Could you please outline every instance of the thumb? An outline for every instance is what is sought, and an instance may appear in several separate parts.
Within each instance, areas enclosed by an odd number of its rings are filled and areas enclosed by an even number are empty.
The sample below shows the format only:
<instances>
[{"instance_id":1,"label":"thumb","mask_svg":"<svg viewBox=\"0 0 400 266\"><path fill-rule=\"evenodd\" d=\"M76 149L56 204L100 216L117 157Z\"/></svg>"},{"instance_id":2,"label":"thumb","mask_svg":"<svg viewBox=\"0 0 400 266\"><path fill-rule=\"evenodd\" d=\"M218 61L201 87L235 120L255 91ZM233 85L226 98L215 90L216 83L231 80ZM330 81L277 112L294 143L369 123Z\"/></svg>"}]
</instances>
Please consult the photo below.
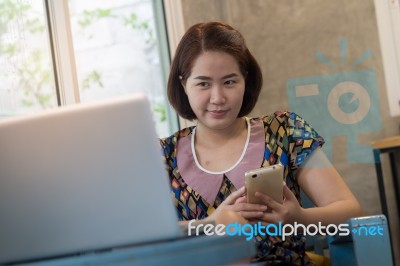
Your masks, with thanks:
<instances>
[{"instance_id":1,"label":"thumb","mask_svg":"<svg viewBox=\"0 0 400 266\"><path fill-rule=\"evenodd\" d=\"M244 186L242 187L241 188L234 192L225 199L225 203L227 204L231 204L235 203L236 200L242 196L245 192L246 191Z\"/></svg>"},{"instance_id":2,"label":"thumb","mask_svg":"<svg viewBox=\"0 0 400 266\"><path fill-rule=\"evenodd\" d=\"M283 187L283 194L284 198L290 201L297 200L295 196L292 191L288 188L286 184L284 184Z\"/></svg>"}]
</instances>

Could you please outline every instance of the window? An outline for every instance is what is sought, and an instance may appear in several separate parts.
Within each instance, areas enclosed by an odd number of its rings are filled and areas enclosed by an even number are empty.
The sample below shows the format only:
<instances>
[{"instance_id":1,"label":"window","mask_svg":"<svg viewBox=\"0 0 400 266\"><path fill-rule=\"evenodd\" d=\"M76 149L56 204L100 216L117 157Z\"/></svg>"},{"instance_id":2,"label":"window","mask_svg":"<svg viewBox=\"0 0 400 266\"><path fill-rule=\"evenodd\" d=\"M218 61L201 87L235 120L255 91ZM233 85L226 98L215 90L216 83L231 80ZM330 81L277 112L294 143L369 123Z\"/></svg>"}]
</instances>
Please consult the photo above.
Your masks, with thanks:
<instances>
[{"instance_id":1,"label":"window","mask_svg":"<svg viewBox=\"0 0 400 266\"><path fill-rule=\"evenodd\" d=\"M28 41L17 48L23 55L15 58L27 58L31 50L42 49L40 60L34 61L37 65L29 63L35 76L42 76L46 78L45 89L41 89L39 98L46 100L45 105L37 99L35 107L22 96L30 94L33 100L37 95L36 90L41 85L40 80L22 87L18 79L27 78L17 72L13 78L8 74L0 74L0 82L6 79L8 86L0 85L0 114L5 115L16 114L49 108L58 105L72 104L78 102L88 102L136 92L143 92L148 97L152 107L157 130L160 136L168 135L177 129L177 118L167 103L165 91L169 61L166 35L161 1L144 0L84 1L75 0L63 1L46 1L0 0L0 5L11 6L7 10L0 8L9 17L13 17L15 25L8 23L11 34L29 34L36 42ZM34 25L31 17L35 17L41 30L31 31ZM25 22L24 32L19 25L20 21ZM0 33L3 41L5 35L3 29ZM46 45L49 38L52 50ZM46 9L48 13L48 24L45 18ZM21 15L22 19L16 17L13 12ZM3 55L0 60L7 60ZM14 95L22 95L19 99ZM53 64L54 71L50 70Z\"/></svg>"},{"instance_id":2,"label":"window","mask_svg":"<svg viewBox=\"0 0 400 266\"><path fill-rule=\"evenodd\" d=\"M44 5L40 1L4 0L0 0L0 85L0 117L10 116L42 110L57 106L55 83L52 73L52 69L51 52L48 43Z\"/></svg>"},{"instance_id":3,"label":"window","mask_svg":"<svg viewBox=\"0 0 400 266\"><path fill-rule=\"evenodd\" d=\"M384 71L387 93L390 115L394 117L400 117L400 36L400 2L397 0L388 0L384 1L380 0L374 0L375 8L381 49Z\"/></svg>"}]
</instances>

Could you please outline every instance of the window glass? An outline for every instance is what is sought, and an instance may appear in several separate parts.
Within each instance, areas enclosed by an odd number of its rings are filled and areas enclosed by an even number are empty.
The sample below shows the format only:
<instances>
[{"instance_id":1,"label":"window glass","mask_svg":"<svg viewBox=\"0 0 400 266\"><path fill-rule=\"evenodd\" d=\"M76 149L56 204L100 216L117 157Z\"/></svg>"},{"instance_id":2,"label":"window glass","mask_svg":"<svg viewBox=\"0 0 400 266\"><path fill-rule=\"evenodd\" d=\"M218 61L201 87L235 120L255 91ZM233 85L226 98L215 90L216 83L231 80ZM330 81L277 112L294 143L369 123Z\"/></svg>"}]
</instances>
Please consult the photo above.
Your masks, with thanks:
<instances>
[{"instance_id":1,"label":"window glass","mask_svg":"<svg viewBox=\"0 0 400 266\"><path fill-rule=\"evenodd\" d=\"M6 0L0 0L0 113L0 117L10 116L47 109L52 107L57 106L57 101L50 50L49 46L44 7L42 1Z\"/></svg>"},{"instance_id":2,"label":"window glass","mask_svg":"<svg viewBox=\"0 0 400 266\"><path fill-rule=\"evenodd\" d=\"M71 22L71 26L81 103L109 97L137 92L144 92L150 100L154 114L157 130L160 136L168 135L171 130L167 120L167 107L165 93L165 82L159 50L160 43L157 37L153 7L153 2L149 0L130 0L92 1L69 0L69 10Z\"/></svg>"}]
</instances>

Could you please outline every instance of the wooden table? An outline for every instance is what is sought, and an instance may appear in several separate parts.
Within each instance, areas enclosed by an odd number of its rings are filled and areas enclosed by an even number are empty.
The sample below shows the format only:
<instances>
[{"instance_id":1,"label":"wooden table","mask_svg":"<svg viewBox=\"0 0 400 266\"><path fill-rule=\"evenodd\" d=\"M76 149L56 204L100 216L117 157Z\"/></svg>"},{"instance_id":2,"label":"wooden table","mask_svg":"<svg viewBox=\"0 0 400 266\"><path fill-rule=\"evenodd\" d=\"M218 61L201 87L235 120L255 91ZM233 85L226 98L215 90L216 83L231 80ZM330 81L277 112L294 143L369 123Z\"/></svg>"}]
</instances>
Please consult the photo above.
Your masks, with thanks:
<instances>
[{"instance_id":1,"label":"wooden table","mask_svg":"<svg viewBox=\"0 0 400 266\"><path fill-rule=\"evenodd\" d=\"M395 198L397 209L398 214L400 215L400 198L399 193L400 189L399 184L399 177L397 169L397 164L400 164L398 161L396 164L396 153L400 153L400 136L395 136L393 137L387 138L373 142L372 144L376 171L377 175L377 179L379 190L380 198L382 213L386 216L388 223L388 227L389 233L391 232L389 214L386 197L382 167L381 162L381 155L386 153L389 155L389 159L394 190ZM391 249L393 255L393 241L391 237Z\"/></svg>"},{"instance_id":2,"label":"wooden table","mask_svg":"<svg viewBox=\"0 0 400 266\"><path fill-rule=\"evenodd\" d=\"M386 195L384 185L383 173L382 169L381 160L381 154L387 153L389 156L390 166L394 189L396 204L399 215L400 213L400 200L399 193L400 189L399 184L399 177L397 172L396 159L395 153L400 153L400 136L392 137L376 141L372 143L373 150L379 190L381 206L383 214L389 219L389 214L387 205L386 200Z\"/></svg>"}]
</instances>

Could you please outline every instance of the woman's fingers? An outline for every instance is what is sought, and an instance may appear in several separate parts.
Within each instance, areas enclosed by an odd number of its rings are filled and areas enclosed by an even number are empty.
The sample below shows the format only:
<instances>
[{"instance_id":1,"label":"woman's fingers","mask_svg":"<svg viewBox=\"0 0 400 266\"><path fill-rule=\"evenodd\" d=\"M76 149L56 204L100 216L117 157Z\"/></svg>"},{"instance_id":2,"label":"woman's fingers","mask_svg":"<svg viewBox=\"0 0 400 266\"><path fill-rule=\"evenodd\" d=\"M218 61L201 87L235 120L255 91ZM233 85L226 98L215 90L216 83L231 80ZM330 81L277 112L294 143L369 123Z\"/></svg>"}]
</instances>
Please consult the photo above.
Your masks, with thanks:
<instances>
[{"instance_id":1,"label":"woman's fingers","mask_svg":"<svg viewBox=\"0 0 400 266\"><path fill-rule=\"evenodd\" d=\"M298 212L301 207L300 206L293 192L285 185L283 187L283 194L285 199L282 204L276 201L267 195L256 191L255 196L259 199L270 208L271 212L266 212L260 220L267 222L274 223L280 222L285 223L292 223L294 218Z\"/></svg>"},{"instance_id":2,"label":"woman's fingers","mask_svg":"<svg viewBox=\"0 0 400 266\"><path fill-rule=\"evenodd\" d=\"M236 205L239 211L255 211L266 212L268 210L268 206L259 204L245 203L241 203Z\"/></svg>"},{"instance_id":3,"label":"woman's fingers","mask_svg":"<svg viewBox=\"0 0 400 266\"><path fill-rule=\"evenodd\" d=\"M256 197L260 199L270 208L274 210L279 210L282 206L282 205L274 200L270 197L265 194L264 194L260 192L256 192L255 195Z\"/></svg>"},{"instance_id":4,"label":"woman's fingers","mask_svg":"<svg viewBox=\"0 0 400 266\"><path fill-rule=\"evenodd\" d=\"M236 200L234 204L243 203L247 203L247 197L246 196L242 196Z\"/></svg>"},{"instance_id":5,"label":"woman's fingers","mask_svg":"<svg viewBox=\"0 0 400 266\"><path fill-rule=\"evenodd\" d=\"M242 197L245 193L245 191L246 191L244 186L242 187L236 191L234 192L226 198L224 202L229 205L234 204L238 198Z\"/></svg>"},{"instance_id":6,"label":"woman's fingers","mask_svg":"<svg viewBox=\"0 0 400 266\"><path fill-rule=\"evenodd\" d=\"M246 192L245 187L241 187L241 188L231 194L223 203L225 206L224 210L230 210L236 212L241 215L244 219L249 220L255 220L271 222L271 220L276 220L272 213L265 213L269 209L274 210L278 210L283 207L282 205L263 193L256 192L255 196L259 198L266 204L256 204L248 203L245 193ZM292 196L286 193L288 197Z\"/></svg>"},{"instance_id":7,"label":"woman's fingers","mask_svg":"<svg viewBox=\"0 0 400 266\"><path fill-rule=\"evenodd\" d=\"M265 212L259 211L241 211L239 212L241 216L247 220L254 220L254 219L258 220L264 216Z\"/></svg>"}]
</instances>

